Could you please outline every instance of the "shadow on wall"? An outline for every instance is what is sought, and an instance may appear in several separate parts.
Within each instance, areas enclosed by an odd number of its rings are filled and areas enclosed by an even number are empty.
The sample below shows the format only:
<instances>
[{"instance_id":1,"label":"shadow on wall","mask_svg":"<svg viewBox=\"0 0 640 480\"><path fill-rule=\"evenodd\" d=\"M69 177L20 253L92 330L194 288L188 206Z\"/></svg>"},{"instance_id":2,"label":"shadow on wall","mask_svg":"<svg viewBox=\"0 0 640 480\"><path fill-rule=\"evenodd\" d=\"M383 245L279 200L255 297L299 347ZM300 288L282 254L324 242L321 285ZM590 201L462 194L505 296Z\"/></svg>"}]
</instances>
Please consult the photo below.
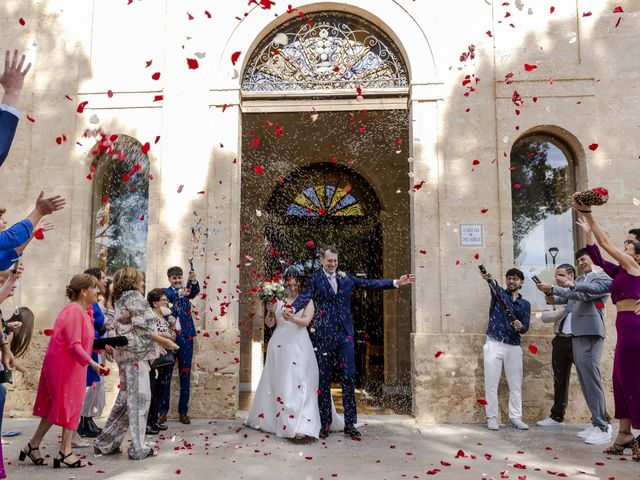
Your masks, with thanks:
<instances>
[{"instance_id":1,"label":"shadow on wall","mask_svg":"<svg viewBox=\"0 0 640 480\"><path fill-rule=\"evenodd\" d=\"M67 44L61 39L68 38L68 32L63 29L58 17L64 12L51 9L49 3L32 0L0 1L0 16L3 20L0 36L0 47L3 59L5 49L17 49L25 53L33 65L27 77L20 104L21 118L10 154L0 172L4 201L1 206L8 208L6 216L11 222L17 220L31 210L34 200L42 188L48 194L60 194L69 199L73 198L75 176L85 168L72 161L77 127L77 99L73 97L81 82L89 76L90 65L79 44ZM25 273L21 282L23 294L7 300L1 308L6 312L19 305L29 306L35 313L37 325L31 345L23 361L29 376L15 375L13 385L5 384L9 392L5 409L9 414L30 415L38 384L42 358L49 340L40 329L52 326L60 307L65 303L64 286L68 280L66 267L70 253L68 248L54 248L55 242L61 242L70 224L85 223L84 208L78 214L74 205L68 203L64 211L56 213L53 220L58 226L43 242L35 242L24 254ZM42 258L47 255L47 266L35 262L36 255ZM66 140L58 144L55 140L64 136ZM24 27L18 20L24 18ZM73 100L64 99L68 94ZM50 305L57 305L54 311Z\"/></svg>"},{"instance_id":2,"label":"shadow on wall","mask_svg":"<svg viewBox=\"0 0 640 480\"><path fill-rule=\"evenodd\" d=\"M525 132L539 127L557 136L564 129L582 141L581 148L588 153L580 166L579 189L608 181L619 184L606 169L605 162L615 152L608 152L604 139L611 145L616 145L616 123L602 124L597 121L598 115L616 108L619 114L623 112L620 103L625 91L612 92L606 88L621 86L617 65L628 65L627 48L614 48L617 36L633 35L632 17L623 18L619 29L614 26L621 14L611 14L613 7L583 17L583 11L564 16L550 15L548 7L533 7L532 14L514 4L494 2L493 18L503 20L498 23L477 26L477 35L465 38L475 46L474 59L450 58L449 79L452 87L444 103L442 161L440 184L443 215L451 214L454 219L442 236L443 266L443 289L448 285L478 294L464 303L454 295L443 296L442 311L447 313L443 336L417 342L425 350L414 359L414 413L430 421L484 422L485 412L477 399L484 399L483 360L482 347L488 317L489 293L477 271L477 263L483 263L497 276L512 266L513 256L510 199L512 192L510 155L512 146ZM551 350L552 330L533 315L529 332L523 338L524 372L523 390L524 420L533 421L547 417L553 401L553 376L551 370ZM457 223L485 223L484 245L490 249L466 250L458 246ZM602 377L610 406L612 356L615 343L614 311L609 309L607 325L608 336L602 361ZM573 378L567 415L569 421L588 421L590 416L577 381ZM546 17L545 28L531 29L516 47L503 39L511 36L511 22L520 30ZM503 376L499 394L502 420L508 419L508 390ZM587 151L587 145L601 141L597 154ZM496 260L486 257L492 251L502 253ZM528 345L536 345L539 353L531 354ZM487 217L479 218L480 209L488 209ZM566 143L575 147L573 138L563 138ZM444 355L434 359L437 350L445 351ZM477 251L481 254L476 262L472 255ZM454 265L457 258L463 259L460 266ZM511 12L510 20L504 20L506 12ZM529 72L525 64L535 65ZM460 51L470 52L465 44ZM636 72L628 74L637 81ZM471 164L477 158L479 165Z\"/></svg>"}]
</instances>

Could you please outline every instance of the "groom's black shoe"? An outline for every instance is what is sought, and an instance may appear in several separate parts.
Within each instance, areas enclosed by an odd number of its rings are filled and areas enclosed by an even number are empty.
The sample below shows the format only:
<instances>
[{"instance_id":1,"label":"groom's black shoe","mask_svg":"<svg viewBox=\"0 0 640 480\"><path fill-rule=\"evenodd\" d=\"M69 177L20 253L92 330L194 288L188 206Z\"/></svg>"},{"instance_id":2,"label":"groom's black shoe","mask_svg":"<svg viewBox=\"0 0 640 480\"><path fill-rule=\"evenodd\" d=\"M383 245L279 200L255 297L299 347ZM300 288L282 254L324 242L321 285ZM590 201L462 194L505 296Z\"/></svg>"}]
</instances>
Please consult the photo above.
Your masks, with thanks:
<instances>
[{"instance_id":1,"label":"groom's black shoe","mask_svg":"<svg viewBox=\"0 0 640 480\"><path fill-rule=\"evenodd\" d=\"M355 426L351 425L346 425L344 429L344 434L354 440L361 440L361 434Z\"/></svg>"},{"instance_id":2,"label":"groom's black shoe","mask_svg":"<svg viewBox=\"0 0 640 480\"><path fill-rule=\"evenodd\" d=\"M319 433L319 438L321 439L325 439L329 437L330 432L329 428L323 427L322 427Z\"/></svg>"}]
</instances>

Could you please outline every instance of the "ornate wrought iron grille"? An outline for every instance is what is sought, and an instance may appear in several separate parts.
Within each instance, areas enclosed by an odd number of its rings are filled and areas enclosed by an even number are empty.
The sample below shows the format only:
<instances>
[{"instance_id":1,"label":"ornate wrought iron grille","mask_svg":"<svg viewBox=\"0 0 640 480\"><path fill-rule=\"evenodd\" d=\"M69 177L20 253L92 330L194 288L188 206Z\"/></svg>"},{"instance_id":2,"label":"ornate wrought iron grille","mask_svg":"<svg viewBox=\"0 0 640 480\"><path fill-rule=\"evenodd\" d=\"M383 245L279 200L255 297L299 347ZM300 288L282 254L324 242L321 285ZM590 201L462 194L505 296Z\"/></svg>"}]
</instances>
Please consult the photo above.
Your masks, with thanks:
<instances>
[{"instance_id":1,"label":"ornate wrought iron grille","mask_svg":"<svg viewBox=\"0 0 640 480\"><path fill-rule=\"evenodd\" d=\"M376 26L360 17L346 13L333 11L307 14L302 18L285 22L270 33L257 47L245 70L242 85L243 90L255 92L341 90L400 88L408 86L407 69L401 56L390 39Z\"/></svg>"}]
</instances>

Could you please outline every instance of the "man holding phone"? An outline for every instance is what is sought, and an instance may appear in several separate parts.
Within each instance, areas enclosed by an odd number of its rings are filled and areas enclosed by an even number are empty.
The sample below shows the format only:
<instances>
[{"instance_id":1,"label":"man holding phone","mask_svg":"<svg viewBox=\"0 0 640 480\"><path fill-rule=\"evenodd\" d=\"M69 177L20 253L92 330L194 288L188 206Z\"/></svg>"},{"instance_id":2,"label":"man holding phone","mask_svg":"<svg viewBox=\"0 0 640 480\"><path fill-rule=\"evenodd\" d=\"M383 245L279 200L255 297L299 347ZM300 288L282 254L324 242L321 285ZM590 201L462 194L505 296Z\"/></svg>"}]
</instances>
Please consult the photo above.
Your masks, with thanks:
<instances>
[{"instance_id":1,"label":"man holding phone","mask_svg":"<svg viewBox=\"0 0 640 480\"><path fill-rule=\"evenodd\" d=\"M581 248L575 256L581 275L575 279L575 269L569 264L560 265L556 270L555 278L558 286L553 286L543 283L538 284L538 289L546 294L547 304L566 305L563 315L557 319L555 327L556 335L553 341L552 360L554 376L554 404L549 417L536 423L540 426L562 425L567 404L571 370L571 364L575 365L582 391L592 415L592 426L577 434L589 444L603 444L611 442L611 428L606 410L604 393L601 381L600 364L605 338L604 307L612 280L606 273L593 271L593 263L586 250Z\"/></svg>"},{"instance_id":2,"label":"man holding phone","mask_svg":"<svg viewBox=\"0 0 640 480\"><path fill-rule=\"evenodd\" d=\"M522 419L522 399L521 392L523 373L523 354L521 346L520 335L528 331L530 321L531 305L519 292L524 281L524 275L522 271L516 268L509 269L506 273L506 289L503 289L482 267L481 272L484 279L489 283L491 292L491 301L486 343L483 347L484 353L484 370L487 428L491 430L499 430L498 415L498 388L503 366L509 388L509 416L511 425L515 428L522 430L529 430L528 426Z\"/></svg>"}]
</instances>

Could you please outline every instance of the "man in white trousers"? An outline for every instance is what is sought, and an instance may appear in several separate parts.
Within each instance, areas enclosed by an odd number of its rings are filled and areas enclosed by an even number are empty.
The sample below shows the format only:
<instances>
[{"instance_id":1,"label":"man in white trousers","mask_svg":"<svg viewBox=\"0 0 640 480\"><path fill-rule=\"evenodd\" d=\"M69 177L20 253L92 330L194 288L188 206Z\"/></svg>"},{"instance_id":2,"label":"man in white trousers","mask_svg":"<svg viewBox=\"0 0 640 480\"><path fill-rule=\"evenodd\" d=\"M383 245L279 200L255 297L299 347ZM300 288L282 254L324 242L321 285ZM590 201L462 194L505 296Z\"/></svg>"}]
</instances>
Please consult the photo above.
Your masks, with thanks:
<instances>
[{"instance_id":1,"label":"man in white trousers","mask_svg":"<svg viewBox=\"0 0 640 480\"><path fill-rule=\"evenodd\" d=\"M528 426L522 419L522 399L521 392L523 373L523 354L521 346L520 335L528 331L530 322L531 304L518 293L524 281L524 273L515 267L506 271L506 289L502 288L489 274L484 273L483 278L489 282L491 289L491 301L486 343L483 347L484 353L484 370L487 428L491 430L499 430L498 413L498 388L503 366L509 388L509 412L510 424L514 427L521 430L529 430Z\"/></svg>"}]
</instances>

